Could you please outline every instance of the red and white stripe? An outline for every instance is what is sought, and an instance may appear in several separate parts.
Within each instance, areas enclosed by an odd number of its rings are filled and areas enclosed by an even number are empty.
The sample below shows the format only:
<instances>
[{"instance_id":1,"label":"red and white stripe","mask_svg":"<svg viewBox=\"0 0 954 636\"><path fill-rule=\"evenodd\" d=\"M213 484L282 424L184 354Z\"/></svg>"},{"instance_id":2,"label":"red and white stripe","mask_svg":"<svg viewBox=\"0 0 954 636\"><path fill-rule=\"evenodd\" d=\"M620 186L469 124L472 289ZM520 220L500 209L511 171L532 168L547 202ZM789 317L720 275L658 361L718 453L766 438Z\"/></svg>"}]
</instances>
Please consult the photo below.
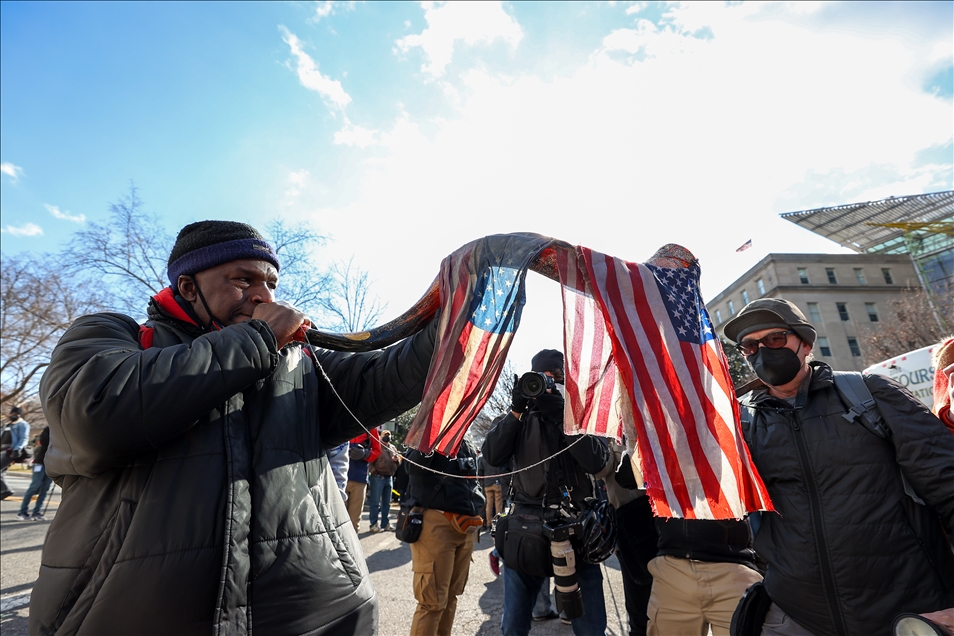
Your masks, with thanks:
<instances>
[{"instance_id":1,"label":"red and white stripe","mask_svg":"<svg viewBox=\"0 0 954 636\"><path fill-rule=\"evenodd\" d=\"M622 390L618 370L613 357L612 343L601 312L586 281L585 273L579 269L574 250L557 250L557 267L561 278L564 310L564 345L566 370L564 428L567 434L594 434L622 440L624 411L621 407L621 398L626 393Z\"/></svg>"},{"instance_id":2,"label":"red and white stripe","mask_svg":"<svg viewBox=\"0 0 954 636\"><path fill-rule=\"evenodd\" d=\"M629 390L633 408L633 422L648 493L658 516L712 519L742 518L748 511L772 508L766 488L755 470L741 434L738 411L725 357L717 338L700 345L679 341L650 269L642 265L622 261L585 248L577 248L584 259L590 284L610 329L614 355L624 387Z\"/></svg>"}]
</instances>

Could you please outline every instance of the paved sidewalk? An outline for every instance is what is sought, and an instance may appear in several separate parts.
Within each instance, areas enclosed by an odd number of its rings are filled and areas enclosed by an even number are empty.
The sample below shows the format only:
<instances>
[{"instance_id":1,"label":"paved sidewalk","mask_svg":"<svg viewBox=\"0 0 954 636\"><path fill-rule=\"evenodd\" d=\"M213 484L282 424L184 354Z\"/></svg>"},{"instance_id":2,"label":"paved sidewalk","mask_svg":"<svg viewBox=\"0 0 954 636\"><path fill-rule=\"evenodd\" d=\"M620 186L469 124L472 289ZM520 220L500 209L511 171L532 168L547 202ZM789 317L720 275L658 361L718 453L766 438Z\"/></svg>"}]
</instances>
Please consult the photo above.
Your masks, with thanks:
<instances>
[{"instance_id":1,"label":"paved sidewalk","mask_svg":"<svg viewBox=\"0 0 954 636\"><path fill-rule=\"evenodd\" d=\"M371 534L368 530L367 514L363 514L359 535L379 600L380 614L380 636L406 636L410 631L411 620L416 604L413 596L410 546L396 539L393 532ZM492 549L492 538L486 533L475 549L467 586L459 601L453 634L463 636L487 636L500 634L500 621L503 605L503 577L495 577L490 568L488 556ZM603 564L605 602L607 613L607 634L613 636L625 635L626 620L621 575L617 558L612 557ZM572 628L558 620L533 622L530 636L572 636ZM392 524L397 512L395 508L392 512Z\"/></svg>"},{"instance_id":2,"label":"paved sidewalk","mask_svg":"<svg viewBox=\"0 0 954 636\"><path fill-rule=\"evenodd\" d=\"M15 519L21 501L18 496L0 502L0 624L2 636L23 636L27 635L28 598L39 567L41 548L51 519L55 516L60 492L57 488L45 519L41 522L25 522ZM413 597L410 546L397 540L393 532L369 533L366 511L362 516L359 535L379 601L380 636L405 636L409 634L411 620L416 603ZM503 605L503 581L490 571L488 556L492 548L492 539L486 534L476 548L467 586L459 604L453 634L463 636L487 636L500 634L499 624ZM608 622L607 635L618 636L624 635L625 611L619 565L614 557L602 565ZM557 620L532 623L531 636L572 636L572 629ZM17 494L22 494L29 483L29 473L10 475L9 482ZM392 524L397 512L395 507L392 511Z\"/></svg>"}]
</instances>

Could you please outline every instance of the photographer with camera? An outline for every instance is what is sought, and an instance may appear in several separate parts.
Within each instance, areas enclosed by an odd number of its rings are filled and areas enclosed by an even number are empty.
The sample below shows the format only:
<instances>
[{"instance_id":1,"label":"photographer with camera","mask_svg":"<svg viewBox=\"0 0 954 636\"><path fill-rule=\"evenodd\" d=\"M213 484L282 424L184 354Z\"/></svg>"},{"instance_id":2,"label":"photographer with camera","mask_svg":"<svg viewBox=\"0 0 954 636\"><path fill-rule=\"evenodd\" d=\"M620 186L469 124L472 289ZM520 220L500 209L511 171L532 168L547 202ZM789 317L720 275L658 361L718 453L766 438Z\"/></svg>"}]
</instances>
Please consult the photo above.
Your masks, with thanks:
<instances>
[{"instance_id":1,"label":"photographer with camera","mask_svg":"<svg viewBox=\"0 0 954 636\"><path fill-rule=\"evenodd\" d=\"M417 450L410 450L404 465L409 478L407 504L424 510L417 538L398 537L410 543L414 576L413 591L418 604L413 616L410 636L451 636L458 598L463 593L468 577L477 532L482 523L480 514L485 502L476 480L452 476L471 477L477 475L476 454L465 438L455 458L449 458L436 452L426 455Z\"/></svg>"},{"instance_id":2,"label":"photographer with camera","mask_svg":"<svg viewBox=\"0 0 954 636\"><path fill-rule=\"evenodd\" d=\"M592 506L593 486L590 476L599 472L606 466L609 456L605 441L597 437L571 438L563 433L564 399L562 393L564 361L562 352L549 349L540 352L532 358L532 371L516 382L512 395L511 412L499 418L485 440L483 450L486 461L495 466L506 465L512 458L514 470L512 503L508 515L497 518L495 542L504 562L504 607L501 628L504 636L526 636L530 631L532 609L545 577L555 576L557 609L566 612L576 636L603 636L607 626L599 559L603 558L590 553L605 547L616 538L602 531L612 525L600 523L613 511L607 505ZM542 461L564 449L569 449L548 461ZM580 539L584 537L595 539L584 545Z\"/></svg>"}]
</instances>

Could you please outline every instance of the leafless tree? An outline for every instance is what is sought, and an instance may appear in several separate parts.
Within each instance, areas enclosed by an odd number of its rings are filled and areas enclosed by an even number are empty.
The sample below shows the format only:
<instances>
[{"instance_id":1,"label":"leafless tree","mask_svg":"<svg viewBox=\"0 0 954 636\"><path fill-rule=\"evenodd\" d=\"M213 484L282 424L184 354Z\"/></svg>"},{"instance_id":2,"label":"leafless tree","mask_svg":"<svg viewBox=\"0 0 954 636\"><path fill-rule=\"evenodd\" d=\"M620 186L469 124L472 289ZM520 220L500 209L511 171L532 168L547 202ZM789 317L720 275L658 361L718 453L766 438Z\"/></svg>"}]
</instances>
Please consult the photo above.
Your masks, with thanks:
<instances>
[{"instance_id":1,"label":"leafless tree","mask_svg":"<svg viewBox=\"0 0 954 636\"><path fill-rule=\"evenodd\" d=\"M750 366L734 344L724 339L720 338L721 344L728 361L730 375L736 389L741 388L756 377Z\"/></svg>"},{"instance_id":2,"label":"leafless tree","mask_svg":"<svg viewBox=\"0 0 954 636\"><path fill-rule=\"evenodd\" d=\"M312 249L325 243L328 239L302 223L290 224L276 218L266 226L267 237L279 256L281 264L278 293L280 299L287 301L299 308L314 319L318 321L328 305L329 299L336 286L334 277L314 264L312 260Z\"/></svg>"},{"instance_id":3,"label":"leafless tree","mask_svg":"<svg viewBox=\"0 0 954 636\"><path fill-rule=\"evenodd\" d=\"M109 286L110 293L109 307L138 317L144 313L148 299L168 285L166 266L172 243L171 238L156 216L145 211L136 187L132 182L127 193L109 206L110 218L104 223L90 223L83 229L75 233L62 257L67 271L75 275L94 274Z\"/></svg>"},{"instance_id":4,"label":"leafless tree","mask_svg":"<svg viewBox=\"0 0 954 636\"><path fill-rule=\"evenodd\" d=\"M328 319L327 327L334 330L349 332L361 331L372 326L377 322L386 306L377 296L371 295L371 282L367 272L354 265L353 257L346 263L338 260L331 269L333 284L325 308Z\"/></svg>"},{"instance_id":5,"label":"leafless tree","mask_svg":"<svg viewBox=\"0 0 954 636\"><path fill-rule=\"evenodd\" d=\"M22 253L11 256L0 254L0 378L2 385L0 403L25 404L35 397L42 372L49 363L52 349L68 326L79 316L96 311L103 306L102 295L98 286L82 282L64 273L60 267L61 260L58 256Z\"/></svg>"},{"instance_id":6,"label":"leafless tree","mask_svg":"<svg viewBox=\"0 0 954 636\"><path fill-rule=\"evenodd\" d=\"M419 409L419 405L394 418L395 426L392 436L392 444L399 448L403 448L405 439L411 424Z\"/></svg>"},{"instance_id":7,"label":"leafless tree","mask_svg":"<svg viewBox=\"0 0 954 636\"><path fill-rule=\"evenodd\" d=\"M878 322L865 324L859 328L859 339L866 364L873 364L900 354L933 344L950 335L937 321L926 292L920 288L912 288L903 291L899 297L887 303L887 311L883 312ZM937 295L933 298L940 314L947 316L954 315L954 299L950 293L946 297Z\"/></svg>"}]
</instances>

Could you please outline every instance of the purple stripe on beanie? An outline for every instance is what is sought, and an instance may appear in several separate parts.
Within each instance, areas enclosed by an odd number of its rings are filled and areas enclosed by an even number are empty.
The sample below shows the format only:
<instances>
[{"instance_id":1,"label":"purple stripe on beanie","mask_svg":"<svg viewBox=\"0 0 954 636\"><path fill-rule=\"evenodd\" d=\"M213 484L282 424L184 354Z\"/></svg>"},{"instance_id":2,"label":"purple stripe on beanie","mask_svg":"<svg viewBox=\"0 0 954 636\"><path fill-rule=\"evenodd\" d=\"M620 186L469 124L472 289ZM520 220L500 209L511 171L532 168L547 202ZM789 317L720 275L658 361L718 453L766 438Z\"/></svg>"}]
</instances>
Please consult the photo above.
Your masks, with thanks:
<instances>
[{"instance_id":1,"label":"purple stripe on beanie","mask_svg":"<svg viewBox=\"0 0 954 636\"><path fill-rule=\"evenodd\" d=\"M258 239L239 239L210 245L188 252L168 266L168 274L171 284L175 289L180 275L191 275L228 262L245 259L263 260L274 265L276 269L280 269L279 258L270 245L266 241Z\"/></svg>"}]
</instances>

